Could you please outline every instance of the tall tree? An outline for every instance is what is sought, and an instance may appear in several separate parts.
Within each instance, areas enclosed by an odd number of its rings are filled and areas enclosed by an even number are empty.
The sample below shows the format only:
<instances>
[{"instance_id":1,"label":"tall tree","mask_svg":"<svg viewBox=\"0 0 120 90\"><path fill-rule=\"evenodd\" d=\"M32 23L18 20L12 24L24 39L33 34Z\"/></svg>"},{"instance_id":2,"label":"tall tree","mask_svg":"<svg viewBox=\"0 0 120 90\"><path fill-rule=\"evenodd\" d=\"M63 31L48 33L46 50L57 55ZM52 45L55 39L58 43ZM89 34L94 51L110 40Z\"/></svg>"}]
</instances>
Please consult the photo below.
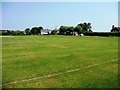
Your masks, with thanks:
<instances>
[{"instance_id":1,"label":"tall tree","mask_svg":"<svg viewBox=\"0 0 120 90\"><path fill-rule=\"evenodd\" d=\"M89 23L83 22L85 23L81 23L76 26L80 26L82 29L82 33L89 32L93 31L90 29L92 28L91 23Z\"/></svg>"},{"instance_id":2,"label":"tall tree","mask_svg":"<svg viewBox=\"0 0 120 90\"><path fill-rule=\"evenodd\" d=\"M88 23L88 31L91 32L92 32L91 28L92 29L91 23Z\"/></svg>"},{"instance_id":3,"label":"tall tree","mask_svg":"<svg viewBox=\"0 0 120 90\"><path fill-rule=\"evenodd\" d=\"M26 28L25 31L26 35L31 35L31 33L30 28Z\"/></svg>"},{"instance_id":4,"label":"tall tree","mask_svg":"<svg viewBox=\"0 0 120 90\"><path fill-rule=\"evenodd\" d=\"M43 27L39 26L41 27L38 27L38 34L41 34L41 30L43 30Z\"/></svg>"},{"instance_id":5,"label":"tall tree","mask_svg":"<svg viewBox=\"0 0 120 90\"><path fill-rule=\"evenodd\" d=\"M79 36L82 32L82 30L81 26L77 26L74 28L74 32L77 32Z\"/></svg>"},{"instance_id":6,"label":"tall tree","mask_svg":"<svg viewBox=\"0 0 120 90\"><path fill-rule=\"evenodd\" d=\"M44 28L40 26L41 27L33 27L31 30L31 34L36 35L37 35L41 34L41 30Z\"/></svg>"},{"instance_id":7,"label":"tall tree","mask_svg":"<svg viewBox=\"0 0 120 90\"><path fill-rule=\"evenodd\" d=\"M38 31L38 27L33 27L31 30L31 34L36 35L38 35L39 29Z\"/></svg>"},{"instance_id":8,"label":"tall tree","mask_svg":"<svg viewBox=\"0 0 120 90\"><path fill-rule=\"evenodd\" d=\"M64 35L64 33L65 35L68 28L68 26L62 26L58 29L60 30L60 34Z\"/></svg>"},{"instance_id":9,"label":"tall tree","mask_svg":"<svg viewBox=\"0 0 120 90\"><path fill-rule=\"evenodd\" d=\"M74 29L74 28L75 27L71 26L67 28L66 33L68 35L73 35Z\"/></svg>"}]
</instances>

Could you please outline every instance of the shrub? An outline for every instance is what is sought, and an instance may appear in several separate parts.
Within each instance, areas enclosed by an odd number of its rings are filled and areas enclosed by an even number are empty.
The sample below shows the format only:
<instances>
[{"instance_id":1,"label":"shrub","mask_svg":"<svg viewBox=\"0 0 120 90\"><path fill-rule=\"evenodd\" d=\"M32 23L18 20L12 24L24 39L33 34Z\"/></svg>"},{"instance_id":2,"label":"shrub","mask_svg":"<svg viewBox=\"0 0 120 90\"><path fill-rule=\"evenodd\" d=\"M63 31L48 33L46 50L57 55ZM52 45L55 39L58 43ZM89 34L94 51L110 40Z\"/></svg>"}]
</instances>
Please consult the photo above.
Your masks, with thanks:
<instances>
[{"instance_id":1,"label":"shrub","mask_svg":"<svg viewBox=\"0 0 120 90\"><path fill-rule=\"evenodd\" d=\"M86 36L107 36L105 37L114 36L120 36L120 33L116 32L87 32L83 34Z\"/></svg>"}]
</instances>

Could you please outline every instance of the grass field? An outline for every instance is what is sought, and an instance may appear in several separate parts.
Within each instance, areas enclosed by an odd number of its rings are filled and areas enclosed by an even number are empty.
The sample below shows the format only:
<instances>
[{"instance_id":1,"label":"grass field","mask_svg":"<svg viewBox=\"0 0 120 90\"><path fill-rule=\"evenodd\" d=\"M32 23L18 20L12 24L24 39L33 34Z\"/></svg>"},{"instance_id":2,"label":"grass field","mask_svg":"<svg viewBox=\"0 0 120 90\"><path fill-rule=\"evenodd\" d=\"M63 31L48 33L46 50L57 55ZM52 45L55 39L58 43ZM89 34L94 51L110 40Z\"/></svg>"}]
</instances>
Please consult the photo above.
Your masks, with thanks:
<instances>
[{"instance_id":1,"label":"grass field","mask_svg":"<svg viewBox=\"0 0 120 90\"><path fill-rule=\"evenodd\" d=\"M3 84L3 88L113 88L118 87L118 60L117 62L118 54L118 38L116 37L90 37L70 36L16 36L12 37L2 37L2 54L3 52L2 59L3 59L2 64L3 71L2 73L3 77L2 79Z\"/></svg>"}]
</instances>

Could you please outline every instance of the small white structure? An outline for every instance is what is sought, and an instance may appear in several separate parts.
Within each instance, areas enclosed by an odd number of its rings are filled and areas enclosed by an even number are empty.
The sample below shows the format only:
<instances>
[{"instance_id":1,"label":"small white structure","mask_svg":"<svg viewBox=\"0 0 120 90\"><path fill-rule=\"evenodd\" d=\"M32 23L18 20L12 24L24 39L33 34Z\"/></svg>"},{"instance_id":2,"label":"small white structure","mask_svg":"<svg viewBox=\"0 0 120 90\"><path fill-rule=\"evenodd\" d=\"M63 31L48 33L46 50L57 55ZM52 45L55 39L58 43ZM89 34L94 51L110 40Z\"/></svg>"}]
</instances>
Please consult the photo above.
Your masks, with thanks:
<instances>
[{"instance_id":1,"label":"small white structure","mask_svg":"<svg viewBox=\"0 0 120 90\"><path fill-rule=\"evenodd\" d=\"M78 32L73 32L72 31L73 35L78 36Z\"/></svg>"},{"instance_id":2,"label":"small white structure","mask_svg":"<svg viewBox=\"0 0 120 90\"><path fill-rule=\"evenodd\" d=\"M79 33L75 32L75 36L78 36L78 34Z\"/></svg>"},{"instance_id":3,"label":"small white structure","mask_svg":"<svg viewBox=\"0 0 120 90\"><path fill-rule=\"evenodd\" d=\"M84 34L79 34L82 36L84 36Z\"/></svg>"},{"instance_id":4,"label":"small white structure","mask_svg":"<svg viewBox=\"0 0 120 90\"><path fill-rule=\"evenodd\" d=\"M51 30L49 29L44 29L42 30L41 31L41 35L50 34L51 32Z\"/></svg>"}]
</instances>

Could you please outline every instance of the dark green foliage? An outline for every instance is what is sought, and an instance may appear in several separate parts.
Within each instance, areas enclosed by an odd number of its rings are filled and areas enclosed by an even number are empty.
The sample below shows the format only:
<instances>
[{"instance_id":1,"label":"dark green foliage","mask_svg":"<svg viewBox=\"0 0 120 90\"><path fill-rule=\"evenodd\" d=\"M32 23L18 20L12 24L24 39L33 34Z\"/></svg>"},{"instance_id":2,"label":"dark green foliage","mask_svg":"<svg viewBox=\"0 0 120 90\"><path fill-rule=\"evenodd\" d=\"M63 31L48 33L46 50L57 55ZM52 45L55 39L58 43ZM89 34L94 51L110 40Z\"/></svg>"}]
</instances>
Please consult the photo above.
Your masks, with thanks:
<instances>
[{"instance_id":1,"label":"dark green foliage","mask_svg":"<svg viewBox=\"0 0 120 90\"><path fill-rule=\"evenodd\" d=\"M12 31L7 30L6 34L9 35L13 34L12 33Z\"/></svg>"},{"instance_id":2,"label":"dark green foliage","mask_svg":"<svg viewBox=\"0 0 120 90\"><path fill-rule=\"evenodd\" d=\"M19 31L19 35L25 35L24 31Z\"/></svg>"},{"instance_id":3,"label":"dark green foliage","mask_svg":"<svg viewBox=\"0 0 120 90\"><path fill-rule=\"evenodd\" d=\"M61 26L59 30L60 30L60 34L63 35L65 35L68 28L68 26Z\"/></svg>"},{"instance_id":4,"label":"dark green foliage","mask_svg":"<svg viewBox=\"0 0 120 90\"><path fill-rule=\"evenodd\" d=\"M74 32L77 32L79 36L80 33L82 33L82 29L81 26L77 26L74 28Z\"/></svg>"},{"instance_id":5,"label":"dark green foliage","mask_svg":"<svg viewBox=\"0 0 120 90\"><path fill-rule=\"evenodd\" d=\"M24 31L11 31L11 32L10 36L11 34L14 35L25 35Z\"/></svg>"},{"instance_id":6,"label":"dark green foliage","mask_svg":"<svg viewBox=\"0 0 120 90\"><path fill-rule=\"evenodd\" d=\"M40 31L44 28L40 26L41 27L37 27L39 28L39 34L40 32Z\"/></svg>"},{"instance_id":7,"label":"dark green foliage","mask_svg":"<svg viewBox=\"0 0 120 90\"><path fill-rule=\"evenodd\" d=\"M18 31L20 30L16 31L6 30L1 30L3 36L4 35L25 35L24 31Z\"/></svg>"},{"instance_id":8,"label":"dark green foliage","mask_svg":"<svg viewBox=\"0 0 120 90\"><path fill-rule=\"evenodd\" d=\"M51 31L51 35L57 35L57 30L55 29Z\"/></svg>"},{"instance_id":9,"label":"dark green foliage","mask_svg":"<svg viewBox=\"0 0 120 90\"><path fill-rule=\"evenodd\" d=\"M31 30L31 34L35 35L36 33L38 36L38 32L39 32L37 27L33 27Z\"/></svg>"},{"instance_id":10,"label":"dark green foliage","mask_svg":"<svg viewBox=\"0 0 120 90\"><path fill-rule=\"evenodd\" d=\"M72 26L67 27L69 26L61 26L59 30L60 30L60 34L63 35L73 35L74 29L74 27Z\"/></svg>"},{"instance_id":11,"label":"dark green foliage","mask_svg":"<svg viewBox=\"0 0 120 90\"><path fill-rule=\"evenodd\" d=\"M105 37L114 36L120 36L120 33L114 32L87 32L83 34L86 36L107 36Z\"/></svg>"},{"instance_id":12,"label":"dark green foliage","mask_svg":"<svg viewBox=\"0 0 120 90\"><path fill-rule=\"evenodd\" d=\"M85 23L81 23L74 27L72 26L61 26L58 30L56 29L55 29L51 31L51 35L58 35L56 34L61 35L81 35L82 34L86 36L108 36L106 37L113 36L120 36L120 32L94 32L90 29L92 29L91 23L89 23L83 22ZM21 31L17 30L18 31L11 30L0 30L1 31L0 34L1 35L41 35L41 31L43 30L43 27L39 26L41 27L33 27L32 29L28 28L25 29L25 31ZM48 31L48 36L50 34ZM58 32L59 31L59 34Z\"/></svg>"},{"instance_id":13,"label":"dark green foliage","mask_svg":"<svg viewBox=\"0 0 120 90\"><path fill-rule=\"evenodd\" d=\"M7 35L7 31L3 30L1 30L2 34L3 35Z\"/></svg>"},{"instance_id":14,"label":"dark green foliage","mask_svg":"<svg viewBox=\"0 0 120 90\"><path fill-rule=\"evenodd\" d=\"M2 35L2 31L0 29L0 35Z\"/></svg>"},{"instance_id":15,"label":"dark green foliage","mask_svg":"<svg viewBox=\"0 0 120 90\"><path fill-rule=\"evenodd\" d=\"M77 35L75 34L79 35L83 33L84 34L86 32L92 32L91 27L91 23L82 23L78 24L75 28L72 26L61 26L59 29L59 33L57 33L57 30L54 30L50 33L53 35L57 35L55 34L62 35ZM25 29L25 31L18 31L20 30L16 31L4 30L2 31L2 35L41 35L41 30L44 28L40 26L41 27L33 27L32 29L28 28ZM48 34L50 34L49 32Z\"/></svg>"},{"instance_id":16,"label":"dark green foliage","mask_svg":"<svg viewBox=\"0 0 120 90\"><path fill-rule=\"evenodd\" d=\"M12 35L12 31L8 30L1 30L1 34L4 35Z\"/></svg>"},{"instance_id":17,"label":"dark green foliage","mask_svg":"<svg viewBox=\"0 0 120 90\"><path fill-rule=\"evenodd\" d=\"M26 28L25 31L26 35L31 35L31 33L30 28Z\"/></svg>"},{"instance_id":18,"label":"dark green foliage","mask_svg":"<svg viewBox=\"0 0 120 90\"><path fill-rule=\"evenodd\" d=\"M92 32L91 27L92 29L91 23L89 23L83 22L85 23L81 23L76 26L80 26L82 30L81 29L81 33L90 32Z\"/></svg>"},{"instance_id":19,"label":"dark green foliage","mask_svg":"<svg viewBox=\"0 0 120 90\"><path fill-rule=\"evenodd\" d=\"M44 29L40 26L41 27L33 27L31 30L31 34L36 35L40 35L41 34L41 30Z\"/></svg>"},{"instance_id":20,"label":"dark green foliage","mask_svg":"<svg viewBox=\"0 0 120 90\"><path fill-rule=\"evenodd\" d=\"M75 33L76 31L79 36L82 32L84 34L86 32L92 32L91 27L92 29L91 23L88 23L84 22L86 23L81 23L76 26L75 28L72 26L61 26L60 29L60 34L63 35L74 35Z\"/></svg>"},{"instance_id":21,"label":"dark green foliage","mask_svg":"<svg viewBox=\"0 0 120 90\"><path fill-rule=\"evenodd\" d=\"M41 34L41 30L44 28L40 26L41 27L33 27L30 31L30 28L26 28L25 31L21 31L17 30L18 31L10 30L0 30L1 31L1 35L29 35L34 34L32 35L37 35Z\"/></svg>"},{"instance_id":22,"label":"dark green foliage","mask_svg":"<svg viewBox=\"0 0 120 90\"><path fill-rule=\"evenodd\" d=\"M74 29L74 28L75 27L72 26L68 27L66 31L66 35L73 35Z\"/></svg>"},{"instance_id":23,"label":"dark green foliage","mask_svg":"<svg viewBox=\"0 0 120 90\"><path fill-rule=\"evenodd\" d=\"M12 31L12 35L18 35L16 31Z\"/></svg>"}]
</instances>

